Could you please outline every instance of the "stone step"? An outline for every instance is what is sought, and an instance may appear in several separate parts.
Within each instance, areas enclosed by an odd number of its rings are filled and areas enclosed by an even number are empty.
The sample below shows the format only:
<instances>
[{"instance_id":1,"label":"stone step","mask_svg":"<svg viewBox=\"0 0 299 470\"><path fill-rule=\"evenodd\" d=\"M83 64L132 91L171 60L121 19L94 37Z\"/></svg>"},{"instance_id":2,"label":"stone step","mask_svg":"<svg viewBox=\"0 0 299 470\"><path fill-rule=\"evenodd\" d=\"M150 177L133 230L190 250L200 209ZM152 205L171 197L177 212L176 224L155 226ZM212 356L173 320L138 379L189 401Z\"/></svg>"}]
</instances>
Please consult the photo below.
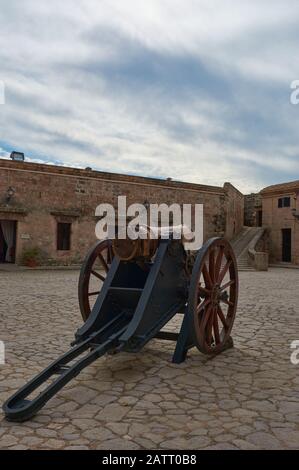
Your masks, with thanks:
<instances>
[{"instance_id":1,"label":"stone step","mask_svg":"<svg viewBox=\"0 0 299 470\"><path fill-rule=\"evenodd\" d=\"M255 271L255 269L253 267L249 266L238 266L238 270L239 272L242 271Z\"/></svg>"}]
</instances>

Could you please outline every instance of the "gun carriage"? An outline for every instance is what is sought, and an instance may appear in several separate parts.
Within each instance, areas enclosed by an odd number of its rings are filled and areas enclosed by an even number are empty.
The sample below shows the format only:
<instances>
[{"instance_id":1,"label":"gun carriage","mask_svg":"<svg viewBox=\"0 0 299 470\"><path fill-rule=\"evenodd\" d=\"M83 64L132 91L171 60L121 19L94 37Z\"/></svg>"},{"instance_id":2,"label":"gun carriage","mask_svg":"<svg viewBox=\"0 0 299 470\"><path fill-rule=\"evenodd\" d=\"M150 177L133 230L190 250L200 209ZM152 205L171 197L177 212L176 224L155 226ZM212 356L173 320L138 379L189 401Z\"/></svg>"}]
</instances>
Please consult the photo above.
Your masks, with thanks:
<instances>
[{"instance_id":1,"label":"gun carriage","mask_svg":"<svg viewBox=\"0 0 299 470\"><path fill-rule=\"evenodd\" d=\"M10 398L3 407L7 420L22 422L33 416L63 387L86 367L106 353L139 352L153 338L176 342L172 360L175 364L185 361L188 350L195 347L203 354L213 355L233 346L231 333L237 309L238 291L238 275L235 255L229 242L223 238L213 238L207 241L197 253L191 253L185 250L183 240L176 240L170 232L170 237L166 240L159 233L157 238L137 239L119 239L98 241L90 250L82 266L79 282L79 304L84 324L75 334L75 339L70 350L59 358ZM182 315L182 322L178 332L165 331L164 326L177 315Z\"/></svg>"}]
</instances>

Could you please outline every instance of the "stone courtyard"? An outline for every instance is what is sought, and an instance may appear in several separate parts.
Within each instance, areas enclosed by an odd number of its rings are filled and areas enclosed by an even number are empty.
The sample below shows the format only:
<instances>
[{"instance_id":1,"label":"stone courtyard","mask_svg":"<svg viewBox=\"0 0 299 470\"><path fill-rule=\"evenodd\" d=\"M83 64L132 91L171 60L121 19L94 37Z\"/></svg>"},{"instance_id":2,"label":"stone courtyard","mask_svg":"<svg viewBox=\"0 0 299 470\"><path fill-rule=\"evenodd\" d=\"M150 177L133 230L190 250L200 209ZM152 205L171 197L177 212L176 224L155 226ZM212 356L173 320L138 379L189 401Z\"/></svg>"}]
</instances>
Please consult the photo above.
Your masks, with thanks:
<instances>
[{"instance_id":1,"label":"stone courtyard","mask_svg":"<svg viewBox=\"0 0 299 470\"><path fill-rule=\"evenodd\" d=\"M45 406L34 419L23 424L7 423L0 414L0 449L7 449L196 449L299 449L299 366L290 364L291 342L299 339L299 269L271 269L268 273L241 272L239 308L233 331L235 347L216 357L206 357L192 349L185 364L175 366L170 362L174 345L153 339L139 355L124 354L104 357L88 368ZM78 271L21 271L17 272L0 272L0 340L6 344L6 365L0 367L0 399L1 403L28 380L69 348L74 333L81 323L77 299L77 287Z\"/></svg>"}]
</instances>

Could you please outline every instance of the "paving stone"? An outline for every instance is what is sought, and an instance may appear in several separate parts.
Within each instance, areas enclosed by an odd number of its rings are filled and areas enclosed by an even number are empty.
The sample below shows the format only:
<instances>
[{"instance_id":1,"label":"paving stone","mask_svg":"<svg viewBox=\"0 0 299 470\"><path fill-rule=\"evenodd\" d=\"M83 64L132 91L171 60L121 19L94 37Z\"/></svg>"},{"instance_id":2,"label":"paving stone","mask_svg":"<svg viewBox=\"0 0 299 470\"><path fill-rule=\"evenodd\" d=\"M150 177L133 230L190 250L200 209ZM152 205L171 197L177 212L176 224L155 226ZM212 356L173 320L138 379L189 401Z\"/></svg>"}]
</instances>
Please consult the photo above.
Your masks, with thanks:
<instances>
[{"instance_id":1,"label":"paving stone","mask_svg":"<svg viewBox=\"0 0 299 470\"><path fill-rule=\"evenodd\" d=\"M68 446L64 448L65 450L78 451L85 450L89 450L89 447L87 446Z\"/></svg>"},{"instance_id":2,"label":"paving stone","mask_svg":"<svg viewBox=\"0 0 299 470\"><path fill-rule=\"evenodd\" d=\"M27 445L29 449L37 449L37 445L38 447L43 441L43 439L33 436L29 436L27 437L23 437L20 441L21 444L26 445Z\"/></svg>"},{"instance_id":3,"label":"paving stone","mask_svg":"<svg viewBox=\"0 0 299 470\"><path fill-rule=\"evenodd\" d=\"M287 402L282 402L279 406L279 412L284 414L295 413L299 413L299 401L297 402L291 402L285 401Z\"/></svg>"},{"instance_id":4,"label":"paving stone","mask_svg":"<svg viewBox=\"0 0 299 470\"><path fill-rule=\"evenodd\" d=\"M205 450L238 450L238 446L237 448L233 443L226 442L222 442L224 443L219 443L209 446L205 447Z\"/></svg>"},{"instance_id":5,"label":"paving stone","mask_svg":"<svg viewBox=\"0 0 299 470\"><path fill-rule=\"evenodd\" d=\"M74 401L78 404L82 405L88 403L98 395L98 392L94 390L88 388L82 385L77 385L77 387L70 389L72 390L64 391L63 393L66 397Z\"/></svg>"},{"instance_id":6,"label":"paving stone","mask_svg":"<svg viewBox=\"0 0 299 470\"><path fill-rule=\"evenodd\" d=\"M235 409L239 407L239 404L237 400L231 400L227 399L225 400L220 400L219 405L220 408L226 410L230 410Z\"/></svg>"},{"instance_id":7,"label":"paving stone","mask_svg":"<svg viewBox=\"0 0 299 470\"><path fill-rule=\"evenodd\" d=\"M130 425L129 423L115 422L111 423L107 423L106 425L114 434L121 435L125 435L129 432L128 431Z\"/></svg>"},{"instance_id":8,"label":"paving stone","mask_svg":"<svg viewBox=\"0 0 299 470\"><path fill-rule=\"evenodd\" d=\"M79 417L86 418L93 418L99 411L99 406L94 404L87 404L80 407L79 406L76 410L76 418L81 418Z\"/></svg>"},{"instance_id":9,"label":"paving stone","mask_svg":"<svg viewBox=\"0 0 299 470\"><path fill-rule=\"evenodd\" d=\"M119 399L119 404L123 406L130 406L134 405L138 402L138 398L136 398L132 396L124 396Z\"/></svg>"},{"instance_id":10,"label":"paving stone","mask_svg":"<svg viewBox=\"0 0 299 470\"><path fill-rule=\"evenodd\" d=\"M297 431L290 429L276 428L278 429L273 429L273 432L278 439L280 440L288 447L296 449L299 449L299 430Z\"/></svg>"},{"instance_id":11,"label":"paving stone","mask_svg":"<svg viewBox=\"0 0 299 470\"><path fill-rule=\"evenodd\" d=\"M255 411L240 408L232 410L232 416L234 417L243 420L241 419L248 418L253 419L253 418L258 416L258 413Z\"/></svg>"},{"instance_id":12,"label":"paving stone","mask_svg":"<svg viewBox=\"0 0 299 470\"><path fill-rule=\"evenodd\" d=\"M140 449L140 446L134 442L123 439L113 439L111 440L105 441L96 445L95 448L97 450L108 450L106 449L113 450L136 450Z\"/></svg>"},{"instance_id":13,"label":"paving stone","mask_svg":"<svg viewBox=\"0 0 299 470\"><path fill-rule=\"evenodd\" d=\"M39 429L36 431L36 435L40 437L49 438L53 438L57 437L57 431L56 431L49 429Z\"/></svg>"},{"instance_id":14,"label":"paving stone","mask_svg":"<svg viewBox=\"0 0 299 470\"><path fill-rule=\"evenodd\" d=\"M290 414L287 414L285 417L286 421L289 422L298 423L299 425L299 413L294 413Z\"/></svg>"},{"instance_id":15,"label":"paving stone","mask_svg":"<svg viewBox=\"0 0 299 470\"><path fill-rule=\"evenodd\" d=\"M240 273L240 301L233 332L235 348L211 359L194 350L190 351L186 363L179 365L172 364L173 344L154 340L138 355L122 354L102 358L90 366L47 404L34 419L24 424L9 423L0 417L0 449L121 449L125 450L146 449L299 449L299 426L298 367L290 364L290 341L299 339L298 272L290 269L271 269L266 273ZM0 282L1 340L6 342L7 364L0 368L0 403L4 401L17 389L66 350L73 339L73 334L82 323L76 294L78 273L57 271L1 273ZM168 326L172 332L178 330L181 318L174 318ZM17 326L22 321L22 332Z\"/></svg>"},{"instance_id":16,"label":"paving stone","mask_svg":"<svg viewBox=\"0 0 299 470\"><path fill-rule=\"evenodd\" d=\"M128 408L117 404L112 404L108 405L98 414L96 418L100 420L112 422L115 421L121 421L127 413L128 412Z\"/></svg>"},{"instance_id":17,"label":"paving stone","mask_svg":"<svg viewBox=\"0 0 299 470\"><path fill-rule=\"evenodd\" d=\"M45 441L45 445L51 449L63 449L61 448L65 447L65 442L64 440L52 439L52 438Z\"/></svg>"},{"instance_id":18,"label":"paving stone","mask_svg":"<svg viewBox=\"0 0 299 470\"><path fill-rule=\"evenodd\" d=\"M239 439L234 439L232 442L238 449L243 450L258 450L258 447L251 443L243 439Z\"/></svg>"},{"instance_id":19,"label":"paving stone","mask_svg":"<svg viewBox=\"0 0 299 470\"><path fill-rule=\"evenodd\" d=\"M77 418L72 421L75 427L76 427L83 431L86 430L88 430L98 426L98 423L94 420L90 419L78 418Z\"/></svg>"},{"instance_id":20,"label":"paving stone","mask_svg":"<svg viewBox=\"0 0 299 470\"><path fill-rule=\"evenodd\" d=\"M266 400L261 400L259 401L253 400L245 403L245 405L246 407L255 411L276 411L276 408L274 404Z\"/></svg>"},{"instance_id":21,"label":"paving stone","mask_svg":"<svg viewBox=\"0 0 299 470\"><path fill-rule=\"evenodd\" d=\"M230 431L238 436L245 436L253 432L253 428L249 426L245 425L241 425L241 426L234 427L234 428Z\"/></svg>"},{"instance_id":22,"label":"paving stone","mask_svg":"<svg viewBox=\"0 0 299 470\"><path fill-rule=\"evenodd\" d=\"M18 439L15 437L11 435L6 435L2 437L1 436L0 443L0 447L2 450L14 445L17 445L18 443Z\"/></svg>"},{"instance_id":23,"label":"paving stone","mask_svg":"<svg viewBox=\"0 0 299 470\"><path fill-rule=\"evenodd\" d=\"M65 441L73 441L77 440L76 441L80 439L80 434L74 434L62 433L60 437Z\"/></svg>"},{"instance_id":24,"label":"paving stone","mask_svg":"<svg viewBox=\"0 0 299 470\"><path fill-rule=\"evenodd\" d=\"M83 437L90 441L101 441L105 440L106 441L110 439L113 439L114 437L113 433L108 429L107 429L100 427L96 428L84 431L82 434Z\"/></svg>"},{"instance_id":25,"label":"paving stone","mask_svg":"<svg viewBox=\"0 0 299 470\"><path fill-rule=\"evenodd\" d=\"M205 447L209 445L212 441L208 438L203 436L195 436L197 437L187 438L179 438L169 439L161 443L160 447L163 449L171 449L169 450L182 449L186 450L190 449L192 450Z\"/></svg>"},{"instance_id":26,"label":"paving stone","mask_svg":"<svg viewBox=\"0 0 299 470\"><path fill-rule=\"evenodd\" d=\"M247 435L247 440L251 443L257 446L259 449L264 450L278 449L282 446L281 445L279 441L276 437L269 433L263 432L258 432L250 434L248 437Z\"/></svg>"}]
</instances>

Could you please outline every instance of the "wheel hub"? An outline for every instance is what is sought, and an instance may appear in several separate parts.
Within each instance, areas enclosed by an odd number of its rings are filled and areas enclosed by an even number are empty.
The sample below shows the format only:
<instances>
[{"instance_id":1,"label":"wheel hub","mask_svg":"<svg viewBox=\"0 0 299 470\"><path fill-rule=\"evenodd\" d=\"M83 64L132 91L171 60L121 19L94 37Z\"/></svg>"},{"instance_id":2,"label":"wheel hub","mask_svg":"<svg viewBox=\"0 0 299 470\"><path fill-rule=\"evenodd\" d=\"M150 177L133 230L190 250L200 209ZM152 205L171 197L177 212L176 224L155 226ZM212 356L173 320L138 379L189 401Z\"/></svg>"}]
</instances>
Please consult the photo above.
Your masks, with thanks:
<instances>
[{"instance_id":1,"label":"wheel hub","mask_svg":"<svg viewBox=\"0 0 299 470\"><path fill-rule=\"evenodd\" d=\"M217 284L212 288L211 295L211 301L214 306L215 306L219 305L220 301L227 301L229 297L227 291L223 291L221 290L221 286Z\"/></svg>"},{"instance_id":2,"label":"wheel hub","mask_svg":"<svg viewBox=\"0 0 299 470\"><path fill-rule=\"evenodd\" d=\"M213 305L215 306L219 304L221 297L221 292L220 287L218 284L214 286L211 293L211 300Z\"/></svg>"}]
</instances>

